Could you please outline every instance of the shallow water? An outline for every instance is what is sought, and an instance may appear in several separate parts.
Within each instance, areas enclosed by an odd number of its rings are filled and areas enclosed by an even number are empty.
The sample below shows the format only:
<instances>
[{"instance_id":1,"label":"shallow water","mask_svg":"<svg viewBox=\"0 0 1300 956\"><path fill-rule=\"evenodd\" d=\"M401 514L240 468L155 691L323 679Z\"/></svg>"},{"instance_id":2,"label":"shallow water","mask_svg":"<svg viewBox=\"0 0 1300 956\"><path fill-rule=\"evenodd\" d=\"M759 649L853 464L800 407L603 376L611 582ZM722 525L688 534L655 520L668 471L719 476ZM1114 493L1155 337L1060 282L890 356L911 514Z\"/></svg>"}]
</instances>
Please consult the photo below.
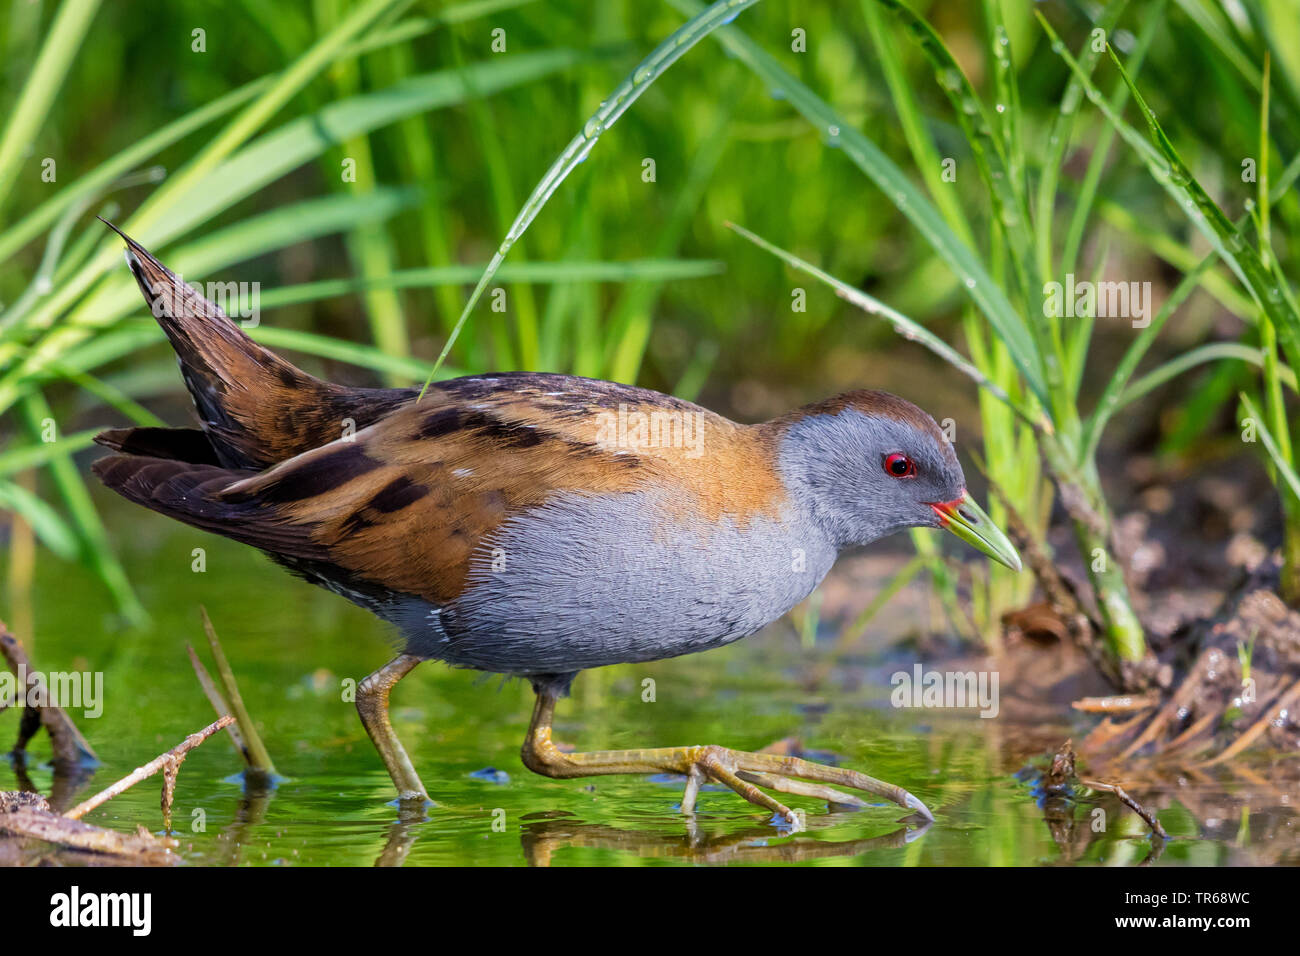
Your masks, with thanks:
<instances>
[{"instance_id":1,"label":"shallow water","mask_svg":"<svg viewBox=\"0 0 1300 956\"><path fill-rule=\"evenodd\" d=\"M705 790L693 822L677 813L681 780L636 777L554 781L531 775L517 756L533 697L526 685L426 663L393 693L394 723L437 804L420 822L399 822L389 780L342 691L345 679L359 680L389 656L385 626L341 599L295 580L251 550L105 500L110 532L154 621L144 634L119 630L105 595L88 573L43 555L33 601L37 635L28 641L38 668L103 671L105 700L102 717L73 716L103 761L92 778L60 798L64 807L90 795L214 719L184 653L188 641L207 659L197 606L207 606L239 680L243 696L284 779L272 792L244 793L237 755L223 734L191 753L179 773L172 824L187 862L264 865L758 863L823 861L864 865L1211 865L1300 863L1298 760L1264 755L1215 772L1166 768L1124 784L1158 815L1173 839L1154 841L1140 819L1107 796L1056 805L1036 792L1032 764L1086 724L1047 727L890 708L884 681L865 680L811 694L798 683L812 656L780 625L726 649L670 661L610 668L581 674L557 716L555 739L583 750L712 742L752 750L791 736L835 761L907 787L928 803L938 820L924 830L898 822L903 812L891 803L832 813L814 800L790 798L806 815L809 831L792 835L770 825L765 814L726 791ZM109 802L85 819L104 826L162 832L158 777ZM48 742L38 736L27 775L41 793L51 794ZM0 765L0 789L18 789L25 781L16 767ZM206 548L206 573L191 571L194 547ZM0 714L0 735L16 733L15 718ZM654 680L654 702L642 701L646 679Z\"/></svg>"}]
</instances>

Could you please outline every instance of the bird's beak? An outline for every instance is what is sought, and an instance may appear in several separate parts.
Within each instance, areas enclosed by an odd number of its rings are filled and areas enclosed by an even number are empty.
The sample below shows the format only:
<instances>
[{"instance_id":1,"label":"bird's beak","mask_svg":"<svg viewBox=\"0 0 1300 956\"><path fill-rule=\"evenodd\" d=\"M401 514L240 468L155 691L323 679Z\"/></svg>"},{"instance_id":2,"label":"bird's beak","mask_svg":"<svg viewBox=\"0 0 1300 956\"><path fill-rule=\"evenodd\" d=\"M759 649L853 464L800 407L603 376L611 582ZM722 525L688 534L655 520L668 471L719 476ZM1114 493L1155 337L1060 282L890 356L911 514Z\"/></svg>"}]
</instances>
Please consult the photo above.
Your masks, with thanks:
<instances>
[{"instance_id":1,"label":"bird's beak","mask_svg":"<svg viewBox=\"0 0 1300 956\"><path fill-rule=\"evenodd\" d=\"M939 517L941 526L993 559L1017 572L1022 570L1021 558L1011 541L964 490L960 497L951 501L929 504Z\"/></svg>"}]
</instances>

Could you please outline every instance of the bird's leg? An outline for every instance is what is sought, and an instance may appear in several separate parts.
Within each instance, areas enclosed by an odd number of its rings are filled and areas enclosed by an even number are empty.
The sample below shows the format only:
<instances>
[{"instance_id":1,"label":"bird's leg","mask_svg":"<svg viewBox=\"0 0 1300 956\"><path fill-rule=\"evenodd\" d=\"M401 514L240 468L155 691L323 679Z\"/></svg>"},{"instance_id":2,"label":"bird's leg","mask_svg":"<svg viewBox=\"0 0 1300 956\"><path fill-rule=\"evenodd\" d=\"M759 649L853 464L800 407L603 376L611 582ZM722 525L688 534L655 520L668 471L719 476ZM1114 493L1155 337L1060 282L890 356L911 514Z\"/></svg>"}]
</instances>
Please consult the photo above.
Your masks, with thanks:
<instances>
[{"instance_id":1,"label":"bird's leg","mask_svg":"<svg viewBox=\"0 0 1300 956\"><path fill-rule=\"evenodd\" d=\"M561 779L598 775L671 772L687 775L687 784L682 803L683 812L692 813L701 780L707 778L728 786L742 797L786 819L793 827L799 824L793 812L754 784L781 791L819 798L846 805L861 805L861 800L817 783L831 783L881 795L931 820L933 816L922 802L902 788L853 771L816 764L796 758L732 750L716 746L696 746L565 754L554 745L551 728L557 694L550 689L539 689L531 723L521 754L524 765L538 774ZM811 784L788 778L816 781Z\"/></svg>"},{"instance_id":2,"label":"bird's leg","mask_svg":"<svg viewBox=\"0 0 1300 956\"><path fill-rule=\"evenodd\" d=\"M389 717L389 693L393 686L410 672L422 659L414 656L404 654L397 657L365 678L357 688L356 705L362 723L385 764L398 791L400 801L404 803L418 801L423 804L430 802L428 795L406 752L393 729Z\"/></svg>"}]
</instances>

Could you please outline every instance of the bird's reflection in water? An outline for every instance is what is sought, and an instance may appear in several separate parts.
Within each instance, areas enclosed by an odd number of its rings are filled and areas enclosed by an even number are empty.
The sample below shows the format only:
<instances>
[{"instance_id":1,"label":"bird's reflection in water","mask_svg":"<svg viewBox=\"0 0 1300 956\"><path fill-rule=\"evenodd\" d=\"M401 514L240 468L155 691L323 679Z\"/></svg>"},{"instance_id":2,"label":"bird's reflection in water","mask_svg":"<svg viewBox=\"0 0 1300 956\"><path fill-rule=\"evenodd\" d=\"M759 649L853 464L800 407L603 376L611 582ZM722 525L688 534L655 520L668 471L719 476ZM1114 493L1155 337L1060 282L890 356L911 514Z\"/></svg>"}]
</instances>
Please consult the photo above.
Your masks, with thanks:
<instances>
[{"instance_id":1,"label":"bird's reflection in water","mask_svg":"<svg viewBox=\"0 0 1300 956\"><path fill-rule=\"evenodd\" d=\"M221 830L218 836L214 863L223 866L236 866L243 862L243 851L250 843L258 829L264 822L270 805L275 795L277 782L245 771L237 776L242 786L242 792L236 808L233 820Z\"/></svg>"},{"instance_id":2,"label":"bird's reflection in water","mask_svg":"<svg viewBox=\"0 0 1300 956\"><path fill-rule=\"evenodd\" d=\"M519 831L524 860L531 866L550 866L557 851L574 848L619 850L644 858L664 858L699 864L796 863L820 859L854 856L875 850L901 848L923 836L931 825L917 816L908 816L896 830L874 837L837 841L811 838L808 834L843 823L843 814L807 819L804 830L789 840L789 831L758 823L732 832L704 832L696 815L683 818L681 830L675 833L621 828L605 824L587 823L565 810L526 815ZM421 821L398 821L392 823L384 848L375 862L376 866L402 866L418 838Z\"/></svg>"},{"instance_id":3,"label":"bird's reflection in water","mask_svg":"<svg viewBox=\"0 0 1300 956\"><path fill-rule=\"evenodd\" d=\"M570 814L530 815L521 829L521 846L529 866L549 866L557 851L572 847L620 850L646 858L666 858L701 864L757 863L791 863L858 855L872 850L900 848L924 835L930 825L927 821L915 828L904 825L893 831L875 837L836 841L809 838L808 833L843 823L842 815L807 819L805 830L787 840L788 831L777 830L769 825L754 825L735 832L703 833L696 816L686 817L684 832L673 834L623 829L603 824L587 824Z\"/></svg>"}]
</instances>

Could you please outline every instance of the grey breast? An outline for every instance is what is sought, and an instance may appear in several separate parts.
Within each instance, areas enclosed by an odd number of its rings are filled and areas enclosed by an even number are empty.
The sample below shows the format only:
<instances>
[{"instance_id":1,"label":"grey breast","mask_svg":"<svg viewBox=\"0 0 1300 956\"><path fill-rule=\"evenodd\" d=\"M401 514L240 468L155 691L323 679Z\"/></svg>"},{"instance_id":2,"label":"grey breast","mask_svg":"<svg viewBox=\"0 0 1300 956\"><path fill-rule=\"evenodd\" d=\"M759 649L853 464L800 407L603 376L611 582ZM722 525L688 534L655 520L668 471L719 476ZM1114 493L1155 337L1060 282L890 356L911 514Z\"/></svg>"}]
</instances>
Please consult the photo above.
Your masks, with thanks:
<instances>
[{"instance_id":1,"label":"grey breast","mask_svg":"<svg viewBox=\"0 0 1300 956\"><path fill-rule=\"evenodd\" d=\"M828 540L796 512L745 522L681 523L662 491L642 491L608 495L559 494L538 508L511 519L477 549L465 593L443 609L409 609L402 624L410 652L481 670L519 674L562 673L615 663L654 660L712 648L748 635L785 613L813 590L832 565L836 554Z\"/></svg>"}]
</instances>

